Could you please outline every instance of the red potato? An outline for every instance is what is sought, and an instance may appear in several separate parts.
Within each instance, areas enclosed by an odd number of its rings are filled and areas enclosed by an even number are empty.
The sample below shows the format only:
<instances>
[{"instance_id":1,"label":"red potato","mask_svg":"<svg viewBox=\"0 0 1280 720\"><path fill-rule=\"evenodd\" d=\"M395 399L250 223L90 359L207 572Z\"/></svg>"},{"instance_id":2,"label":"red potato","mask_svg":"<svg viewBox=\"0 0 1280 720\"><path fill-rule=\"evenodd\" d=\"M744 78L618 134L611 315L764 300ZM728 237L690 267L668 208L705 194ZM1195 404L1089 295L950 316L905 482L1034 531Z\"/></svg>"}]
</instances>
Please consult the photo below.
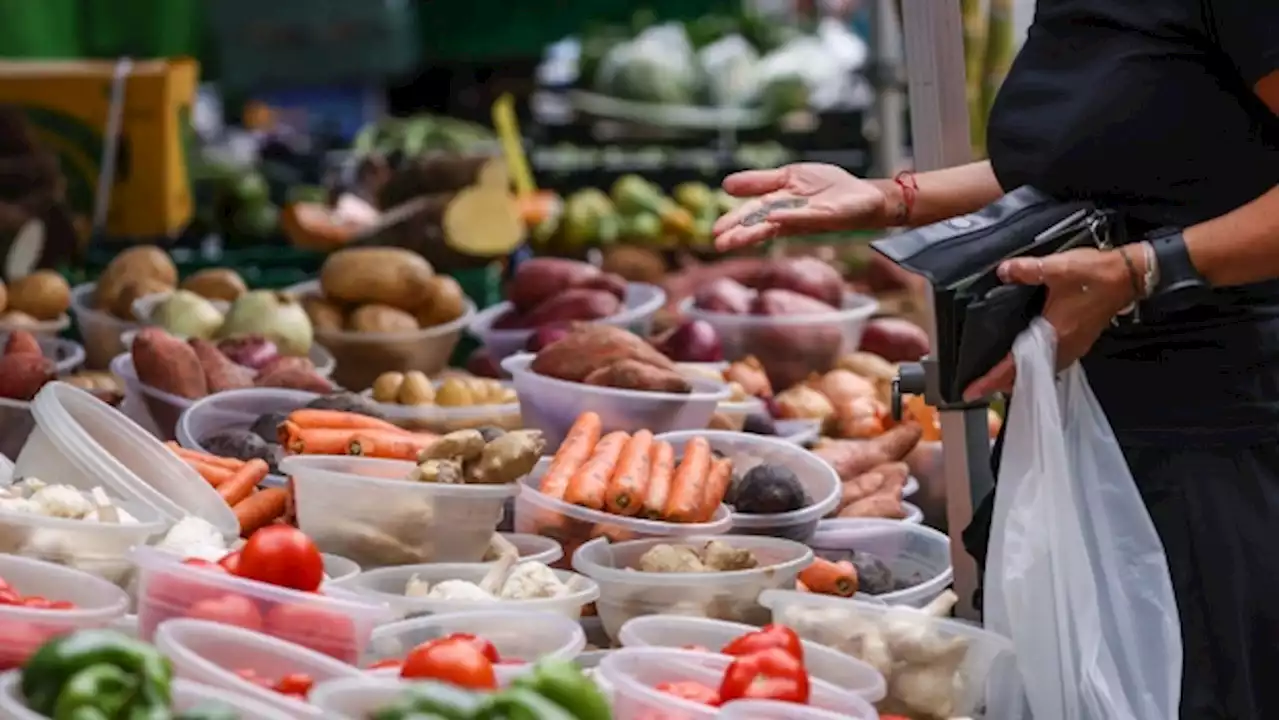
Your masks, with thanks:
<instances>
[{"instance_id":1,"label":"red potato","mask_svg":"<svg viewBox=\"0 0 1280 720\"><path fill-rule=\"evenodd\" d=\"M864 330L859 350L875 354L890 362L911 362L918 361L929 352L929 339L927 333L920 327L908 321L897 318L878 318L870 321Z\"/></svg>"},{"instance_id":2,"label":"red potato","mask_svg":"<svg viewBox=\"0 0 1280 720\"><path fill-rule=\"evenodd\" d=\"M814 315L834 312L836 307L806 295L784 289L770 289L759 292L752 306L753 314L772 316Z\"/></svg>"},{"instance_id":3,"label":"red potato","mask_svg":"<svg viewBox=\"0 0 1280 720\"><path fill-rule=\"evenodd\" d=\"M777 260L771 263L757 279L755 287L759 290L788 290L823 302L834 307L841 306L845 289L843 279L838 271L827 263L817 258L801 257Z\"/></svg>"},{"instance_id":4,"label":"red potato","mask_svg":"<svg viewBox=\"0 0 1280 720\"><path fill-rule=\"evenodd\" d=\"M750 310L754 295L749 288L733 279L725 277L716 279L701 287L694 293L694 306L704 311L736 314L747 314Z\"/></svg>"},{"instance_id":5,"label":"red potato","mask_svg":"<svg viewBox=\"0 0 1280 720\"><path fill-rule=\"evenodd\" d=\"M526 327L535 328L546 324L596 320L614 315L622 310L622 302L614 295L605 291L580 288L575 288L557 294L522 316L522 320Z\"/></svg>"},{"instance_id":6,"label":"red potato","mask_svg":"<svg viewBox=\"0 0 1280 720\"><path fill-rule=\"evenodd\" d=\"M595 266L579 261L557 258L536 258L524 262L519 265L513 278L509 292L509 299L517 313L526 313L549 299L554 297L568 287L575 287L602 274Z\"/></svg>"}]
</instances>

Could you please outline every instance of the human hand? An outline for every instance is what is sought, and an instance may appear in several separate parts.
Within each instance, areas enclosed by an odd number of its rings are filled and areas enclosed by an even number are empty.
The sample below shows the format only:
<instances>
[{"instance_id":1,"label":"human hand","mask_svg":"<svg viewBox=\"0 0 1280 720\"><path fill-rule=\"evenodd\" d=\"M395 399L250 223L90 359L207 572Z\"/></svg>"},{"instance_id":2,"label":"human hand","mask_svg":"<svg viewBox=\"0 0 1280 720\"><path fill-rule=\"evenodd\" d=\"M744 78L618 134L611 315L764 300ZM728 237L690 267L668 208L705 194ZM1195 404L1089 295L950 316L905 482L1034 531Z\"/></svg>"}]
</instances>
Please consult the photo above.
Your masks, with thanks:
<instances>
[{"instance_id":1,"label":"human hand","mask_svg":"<svg viewBox=\"0 0 1280 720\"><path fill-rule=\"evenodd\" d=\"M998 273L1002 281L1008 284L1041 285L1046 286L1047 296L1042 315L1054 329L1057 339L1057 369L1064 369L1086 354L1115 316L1136 300L1134 280L1122 254L1126 248L1105 251L1088 248L1073 250L1041 259L1021 258L1006 261L999 266ZM964 400L975 400L995 393L1011 391L1015 380L1015 363L1011 353L983 376L969 385L963 393ZM1128 256L1139 278L1145 270L1145 254L1131 251Z\"/></svg>"},{"instance_id":2,"label":"human hand","mask_svg":"<svg viewBox=\"0 0 1280 720\"><path fill-rule=\"evenodd\" d=\"M722 185L729 194L750 199L738 208L720 218L713 227L717 249L724 251L756 244L780 236L886 226L888 222L890 201L884 192L870 182L858 178L835 166L818 163L798 163L775 169L744 171L727 176Z\"/></svg>"}]
</instances>

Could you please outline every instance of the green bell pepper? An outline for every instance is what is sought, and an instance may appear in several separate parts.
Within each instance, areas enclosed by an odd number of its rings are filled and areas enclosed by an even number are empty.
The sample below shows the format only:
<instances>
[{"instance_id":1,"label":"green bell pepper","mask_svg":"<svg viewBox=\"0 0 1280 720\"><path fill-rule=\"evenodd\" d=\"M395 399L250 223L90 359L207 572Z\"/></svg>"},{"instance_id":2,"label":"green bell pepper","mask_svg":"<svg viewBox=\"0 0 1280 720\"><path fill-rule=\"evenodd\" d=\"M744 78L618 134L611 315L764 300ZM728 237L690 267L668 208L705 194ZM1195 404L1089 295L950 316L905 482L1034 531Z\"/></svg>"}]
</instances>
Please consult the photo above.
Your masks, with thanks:
<instances>
[{"instance_id":1,"label":"green bell pepper","mask_svg":"<svg viewBox=\"0 0 1280 720\"><path fill-rule=\"evenodd\" d=\"M557 703L530 689L518 687L513 687L492 696L477 717L478 720L578 720L577 716Z\"/></svg>"},{"instance_id":2,"label":"green bell pepper","mask_svg":"<svg viewBox=\"0 0 1280 720\"><path fill-rule=\"evenodd\" d=\"M610 703L593 680L585 675L577 665L568 660L548 659L537 662L532 673L517 678L513 684L517 687L530 690L562 707L578 720L609 720L612 716Z\"/></svg>"},{"instance_id":3,"label":"green bell pepper","mask_svg":"<svg viewBox=\"0 0 1280 720\"><path fill-rule=\"evenodd\" d=\"M172 668L169 661L152 646L114 631L96 629L81 631L53 639L37 650L27 661L22 672L22 691L29 709L62 720L96 720L90 710L96 709L104 718L134 720L167 719L170 715Z\"/></svg>"}]
</instances>

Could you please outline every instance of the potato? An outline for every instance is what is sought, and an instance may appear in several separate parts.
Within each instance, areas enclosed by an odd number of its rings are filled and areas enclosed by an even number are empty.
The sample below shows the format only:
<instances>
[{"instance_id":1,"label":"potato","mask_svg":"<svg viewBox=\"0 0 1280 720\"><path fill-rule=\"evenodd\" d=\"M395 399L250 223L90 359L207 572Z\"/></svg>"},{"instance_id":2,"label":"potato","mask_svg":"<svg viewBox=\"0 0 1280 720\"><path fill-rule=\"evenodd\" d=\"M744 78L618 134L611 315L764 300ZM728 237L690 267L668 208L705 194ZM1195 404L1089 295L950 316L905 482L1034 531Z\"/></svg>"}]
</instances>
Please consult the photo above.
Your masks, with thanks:
<instances>
[{"instance_id":1,"label":"potato","mask_svg":"<svg viewBox=\"0 0 1280 720\"><path fill-rule=\"evenodd\" d=\"M310 319L315 330L321 332L337 332L342 330L345 325L344 313L340 307L318 296L308 296L303 299L303 308Z\"/></svg>"},{"instance_id":2,"label":"potato","mask_svg":"<svg viewBox=\"0 0 1280 720\"><path fill-rule=\"evenodd\" d=\"M816 315L835 312L835 307L806 295L785 289L771 289L760 292L754 301L752 309L754 314L772 316L805 315Z\"/></svg>"},{"instance_id":3,"label":"potato","mask_svg":"<svg viewBox=\"0 0 1280 720\"><path fill-rule=\"evenodd\" d=\"M724 277L712 280L705 285L697 289L694 295L694 304L697 308L711 312L735 314L745 314L749 312L753 296L752 291L744 285L730 278Z\"/></svg>"},{"instance_id":4,"label":"potato","mask_svg":"<svg viewBox=\"0 0 1280 720\"><path fill-rule=\"evenodd\" d=\"M38 320L29 314L15 310L8 310L0 315L0 326L5 329L24 328L33 327L39 324Z\"/></svg>"},{"instance_id":5,"label":"potato","mask_svg":"<svg viewBox=\"0 0 1280 720\"><path fill-rule=\"evenodd\" d=\"M622 359L591 372L582 380L585 384L623 389L672 393L689 393L693 389L688 379L676 371L657 367L637 360Z\"/></svg>"},{"instance_id":6,"label":"potato","mask_svg":"<svg viewBox=\"0 0 1280 720\"><path fill-rule=\"evenodd\" d=\"M435 403L440 406L449 407L455 407L470 406L475 404L471 389L464 379L456 377L451 377L443 381L435 393Z\"/></svg>"},{"instance_id":7,"label":"potato","mask_svg":"<svg viewBox=\"0 0 1280 720\"><path fill-rule=\"evenodd\" d=\"M581 326L565 337L547 346L538 352L531 366L532 371L548 376L579 383L593 371L622 359L638 360L658 368L674 370L674 363L636 335L620 328L599 324Z\"/></svg>"},{"instance_id":8,"label":"potato","mask_svg":"<svg viewBox=\"0 0 1280 720\"><path fill-rule=\"evenodd\" d=\"M429 378L423 373L419 371L410 371L405 374L396 396L396 402L402 405L416 406L421 405L429 405L434 402L435 390Z\"/></svg>"},{"instance_id":9,"label":"potato","mask_svg":"<svg viewBox=\"0 0 1280 720\"><path fill-rule=\"evenodd\" d=\"M923 329L909 321L897 318L875 318L868 323L861 337L860 350L877 355L890 362L916 362L929 351L929 336Z\"/></svg>"},{"instance_id":10,"label":"potato","mask_svg":"<svg viewBox=\"0 0 1280 720\"><path fill-rule=\"evenodd\" d=\"M13 282L10 286L8 308L29 314L39 320L45 321L57 319L63 315L70 305L70 286L62 276L51 270L38 270Z\"/></svg>"},{"instance_id":11,"label":"potato","mask_svg":"<svg viewBox=\"0 0 1280 720\"><path fill-rule=\"evenodd\" d=\"M622 303L616 296L606 291L592 289L574 288L560 293L548 299L520 318L525 327L532 328L559 322L588 321L609 317L621 311Z\"/></svg>"},{"instance_id":12,"label":"potato","mask_svg":"<svg viewBox=\"0 0 1280 720\"><path fill-rule=\"evenodd\" d=\"M431 280L434 275L432 267L425 259L413 252L397 248L375 247L346 248L330 255L321 268L320 283L324 296L333 301L356 305L384 305L413 313L421 308L432 294Z\"/></svg>"},{"instance_id":13,"label":"potato","mask_svg":"<svg viewBox=\"0 0 1280 720\"><path fill-rule=\"evenodd\" d=\"M536 258L524 262L519 265L513 278L509 294L509 299L516 311L522 313L531 311L536 307L569 287L575 287L586 280L600 275L601 271L593 265L580 261L557 258Z\"/></svg>"},{"instance_id":14,"label":"potato","mask_svg":"<svg viewBox=\"0 0 1280 720\"><path fill-rule=\"evenodd\" d=\"M354 310L348 320L347 327L350 331L369 333L404 333L413 332L419 329L416 321L413 316L406 312L386 305L368 304Z\"/></svg>"},{"instance_id":15,"label":"potato","mask_svg":"<svg viewBox=\"0 0 1280 720\"><path fill-rule=\"evenodd\" d=\"M162 281L152 278L141 278L126 283L116 295L114 303L103 309L118 318L131 321L137 320L133 312L133 302L144 296L160 293L168 292L173 289Z\"/></svg>"},{"instance_id":16,"label":"potato","mask_svg":"<svg viewBox=\"0 0 1280 720\"><path fill-rule=\"evenodd\" d=\"M840 307L843 301L844 285L843 279L838 271L826 262L816 258L802 257L783 259L771 262L757 280L756 288L760 290L779 289L792 291L821 301L835 307Z\"/></svg>"},{"instance_id":17,"label":"potato","mask_svg":"<svg viewBox=\"0 0 1280 720\"><path fill-rule=\"evenodd\" d=\"M97 308L106 309L117 307L118 295L127 284L145 279L155 280L169 289L176 287L178 276L176 267L166 252L157 246L134 246L116 256L108 265L98 280L95 290L95 303ZM132 318L130 314L117 316L124 318Z\"/></svg>"},{"instance_id":18,"label":"potato","mask_svg":"<svg viewBox=\"0 0 1280 720\"><path fill-rule=\"evenodd\" d=\"M197 272L183 281L180 287L210 300L217 300L232 302L248 291L247 285L238 273L228 268L209 268Z\"/></svg>"},{"instance_id":19,"label":"potato","mask_svg":"<svg viewBox=\"0 0 1280 720\"><path fill-rule=\"evenodd\" d=\"M454 278L437 274L428 282L429 296L417 312L418 323L423 329L451 322L462 316L466 308L466 298L461 286Z\"/></svg>"},{"instance_id":20,"label":"potato","mask_svg":"<svg viewBox=\"0 0 1280 720\"><path fill-rule=\"evenodd\" d=\"M385 372L378 376L372 385L372 397L376 402L387 403L395 403L405 379L404 374L397 372Z\"/></svg>"}]
</instances>

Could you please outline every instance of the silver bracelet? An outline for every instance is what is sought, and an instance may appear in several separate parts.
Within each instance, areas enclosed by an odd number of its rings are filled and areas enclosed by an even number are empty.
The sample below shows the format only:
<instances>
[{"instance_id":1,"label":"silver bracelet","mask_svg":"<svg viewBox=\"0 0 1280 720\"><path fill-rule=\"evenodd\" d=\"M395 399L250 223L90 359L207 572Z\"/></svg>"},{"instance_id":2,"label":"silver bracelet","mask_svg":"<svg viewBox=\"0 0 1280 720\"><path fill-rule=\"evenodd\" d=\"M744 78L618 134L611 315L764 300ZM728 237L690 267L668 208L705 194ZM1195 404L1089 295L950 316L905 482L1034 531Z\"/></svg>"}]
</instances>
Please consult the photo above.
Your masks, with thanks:
<instances>
[{"instance_id":1,"label":"silver bracelet","mask_svg":"<svg viewBox=\"0 0 1280 720\"><path fill-rule=\"evenodd\" d=\"M1142 295L1143 299L1150 298L1158 284L1159 280L1159 271L1158 262L1153 247L1150 242L1139 243L1143 253L1145 264L1145 270L1142 279Z\"/></svg>"}]
</instances>

